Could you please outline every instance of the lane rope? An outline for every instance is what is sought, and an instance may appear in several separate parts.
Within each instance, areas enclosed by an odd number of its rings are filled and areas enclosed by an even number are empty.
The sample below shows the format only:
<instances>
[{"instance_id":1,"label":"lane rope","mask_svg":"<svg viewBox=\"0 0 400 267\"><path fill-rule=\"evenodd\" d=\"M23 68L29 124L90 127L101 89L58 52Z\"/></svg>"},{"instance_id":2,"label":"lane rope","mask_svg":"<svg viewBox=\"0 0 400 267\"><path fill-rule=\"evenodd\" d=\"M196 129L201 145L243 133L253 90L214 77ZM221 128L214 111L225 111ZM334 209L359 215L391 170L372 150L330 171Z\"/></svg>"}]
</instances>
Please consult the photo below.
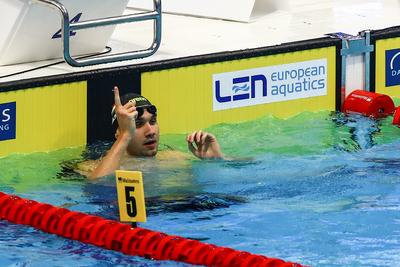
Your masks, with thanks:
<instances>
[{"instance_id":1,"label":"lane rope","mask_svg":"<svg viewBox=\"0 0 400 267\"><path fill-rule=\"evenodd\" d=\"M19 224L31 226L42 231L112 250L118 251L128 255L139 256L155 260L171 260L199 265L218 267L230 267L234 266L247 267L251 266L264 267L303 267L299 263L286 262L280 259L258 255L205 243L177 236L173 236L139 227L133 228L129 225L97 216L90 215L61 208L12 195L0 192L0 219Z\"/></svg>"}]
</instances>

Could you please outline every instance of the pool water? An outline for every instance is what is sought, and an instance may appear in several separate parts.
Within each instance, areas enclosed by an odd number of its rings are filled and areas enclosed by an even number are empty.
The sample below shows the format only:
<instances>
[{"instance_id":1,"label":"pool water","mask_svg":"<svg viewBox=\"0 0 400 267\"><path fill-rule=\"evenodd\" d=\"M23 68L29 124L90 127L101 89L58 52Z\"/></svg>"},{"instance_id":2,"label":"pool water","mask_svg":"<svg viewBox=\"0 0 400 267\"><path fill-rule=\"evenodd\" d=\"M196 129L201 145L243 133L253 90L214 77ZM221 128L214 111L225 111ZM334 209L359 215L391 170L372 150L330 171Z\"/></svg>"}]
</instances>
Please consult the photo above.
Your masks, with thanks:
<instances>
[{"instance_id":1,"label":"pool water","mask_svg":"<svg viewBox=\"0 0 400 267\"><path fill-rule=\"evenodd\" d=\"M138 164L143 172L148 216L148 222L139 226L219 245L313 266L395 266L400 260L400 129L391 125L391 118L378 121L356 116L347 117L339 113L320 112L316 113L304 113L286 120L279 119L269 116L254 121L237 124L223 124L207 129L218 137L225 154L235 158L229 161L171 160L142 159ZM49 153L37 153L26 155L13 155L0 159L0 191L78 211L97 215L112 219L118 219L114 177L105 177L96 181L88 181L67 169L76 161L97 157L110 146L111 142L100 142L85 148L71 148ZM137 257L128 256L41 232L31 228L0 221L0 266L191 266L183 263L153 261ZM163 135L161 143L182 151L187 151L183 135Z\"/></svg>"}]
</instances>

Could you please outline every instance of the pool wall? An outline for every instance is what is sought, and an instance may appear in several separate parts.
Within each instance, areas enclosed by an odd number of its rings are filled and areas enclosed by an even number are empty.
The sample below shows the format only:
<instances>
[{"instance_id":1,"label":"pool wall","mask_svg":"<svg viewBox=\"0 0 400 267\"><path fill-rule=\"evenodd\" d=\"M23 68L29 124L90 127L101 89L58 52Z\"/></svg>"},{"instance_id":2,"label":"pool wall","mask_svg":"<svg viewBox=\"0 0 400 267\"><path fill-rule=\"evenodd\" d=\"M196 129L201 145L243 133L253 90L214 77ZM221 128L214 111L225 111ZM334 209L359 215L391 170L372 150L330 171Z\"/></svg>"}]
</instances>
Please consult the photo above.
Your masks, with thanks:
<instances>
[{"instance_id":1,"label":"pool wall","mask_svg":"<svg viewBox=\"0 0 400 267\"><path fill-rule=\"evenodd\" d=\"M162 133L183 133L221 123L251 120L269 114L283 118L305 111L340 110L340 76L341 70L340 39L328 38L316 39L267 47L202 55L150 63L45 77L40 77L12 82L0 83L0 112L2 116L0 132L0 157L13 153L27 153L35 151L50 151L65 147L80 146L98 140L108 140L113 138L110 113L113 103L112 86L118 85L122 94L128 92L142 93L159 107L159 121ZM266 87L271 85L271 77L263 76L263 70L270 73L286 69L289 76L291 71L303 69L299 77L288 78L288 82L293 85L296 81L311 84L312 68L315 64L324 64L323 69L318 77L325 86L323 92L316 90L306 90L293 98L293 94L286 99L281 95L273 97L270 91L266 92ZM230 98L231 102L242 103L249 101L243 106L234 106L230 105L216 108L215 78L224 73L233 76L233 83L242 86L237 93L228 86L233 95L228 96L221 90L220 100ZM260 103L256 98L265 98ZM275 76L275 85L279 82ZM275 92L279 95L277 86ZM242 87L247 84L247 88Z\"/></svg>"},{"instance_id":2,"label":"pool wall","mask_svg":"<svg viewBox=\"0 0 400 267\"><path fill-rule=\"evenodd\" d=\"M343 44L341 39L327 37L266 47L236 51L231 51L121 67L109 68L0 83L0 157L13 153L28 153L36 151L49 151L72 146L80 146L98 140L113 139L110 111L113 104L112 86L119 85L122 94L126 92L142 93L158 106L160 126L163 134L172 133L184 133L216 124L251 120L269 114L283 119L304 111L340 110L343 90L341 82L342 62L341 50ZM369 71L372 91L386 94L392 97L400 97L400 27L395 27L371 32L371 43L374 47ZM302 95L292 98L274 97L269 90L267 95L262 86L272 86L273 72L311 67L319 60L323 60L326 68L326 91L317 95ZM216 94L217 82L222 89ZM264 80L258 75L267 73ZM356 89L360 88L347 88L347 92ZM233 93L227 94L226 87ZM222 102L216 101L217 96ZM239 86L235 92L235 85ZM230 78L230 84L226 85Z\"/></svg>"},{"instance_id":3,"label":"pool wall","mask_svg":"<svg viewBox=\"0 0 400 267\"><path fill-rule=\"evenodd\" d=\"M307 111L335 110L337 86L336 79L336 54L337 50L335 46L327 46L325 47L233 60L148 72L142 73L142 93L154 101L160 111L159 116L163 133L186 132L224 122L228 123L246 121L270 114L282 118L286 118L300 112ZM326 90L321 92L319 82L326 83ZM248 85L247 91L241 92L239 86L245 86ZM266 90L264 95L261 90L264 82ZM254 95L248 92L254 88ZM237 85L236 92L231 90ZM321 68L320 73L317 67Z\"/></svg>"}]
</instances>

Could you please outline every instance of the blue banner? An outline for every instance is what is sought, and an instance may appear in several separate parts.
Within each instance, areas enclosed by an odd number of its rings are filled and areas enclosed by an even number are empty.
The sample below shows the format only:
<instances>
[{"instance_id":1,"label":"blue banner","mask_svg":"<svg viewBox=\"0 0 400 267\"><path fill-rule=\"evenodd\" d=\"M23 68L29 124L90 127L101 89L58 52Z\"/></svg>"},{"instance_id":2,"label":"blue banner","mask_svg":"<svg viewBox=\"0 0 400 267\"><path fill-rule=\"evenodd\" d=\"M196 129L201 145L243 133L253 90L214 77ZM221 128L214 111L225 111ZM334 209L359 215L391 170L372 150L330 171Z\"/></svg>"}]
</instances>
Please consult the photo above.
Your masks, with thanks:
<instances>
[{"instance_id":1,"label":"blue banner","mask_svg":"<svg viewBox=\"0 0 400 267\"><path fill-rule=\"evenodd\" d=\"M16 138L16 102L12 102L8 103L0 104L0 141L14 139Z\"/></svg>"},{"instance_id":2,"label":"blue banner","mask_svg":"<svg viewBox=\"0 0 400 267\"><path fill-rule=\"evenodd\" d=\"M386 50L386 87L400 85L400 49L393 49L391 50Z\"/></svg>"}]
</instances>

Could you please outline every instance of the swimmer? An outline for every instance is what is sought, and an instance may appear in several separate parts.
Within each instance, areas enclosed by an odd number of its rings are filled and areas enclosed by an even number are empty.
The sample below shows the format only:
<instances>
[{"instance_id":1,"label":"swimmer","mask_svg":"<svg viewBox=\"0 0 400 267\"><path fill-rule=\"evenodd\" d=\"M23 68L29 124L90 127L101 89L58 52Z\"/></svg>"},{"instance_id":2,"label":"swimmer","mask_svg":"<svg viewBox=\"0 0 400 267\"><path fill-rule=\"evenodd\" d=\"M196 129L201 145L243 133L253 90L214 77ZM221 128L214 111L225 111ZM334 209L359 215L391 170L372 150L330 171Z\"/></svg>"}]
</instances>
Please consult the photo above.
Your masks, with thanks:
<instances>
[{"instance_id":1,"label":"swimmer","mask_svg":"<svg viewBox=\"0 0 400 267\"><path fill-rule=\"evenodd\" d=\"M115 135L116 140L110 149L103 158L95 163L88 163L88 167L83 172L90 178L96 178L105 176L111 174L116 170L120 168L121 164L131 159L147 157L155 157L158 153L160 129L157 120L157 110L156 106L152 105L149 100L142 96L130 93L120 97L118 87L114 87L114 106L112 110L112 122L116 130ZM189 149L193 155L201 159L222 159L224 156L221 151L220 146L215 136L210 133L199 130L193 132L186 137L186 141ZM159 155L156 157L169 157L176 158L177 154L172 156L170 152L165 155Z\"/></svg>"}]
</instances>

